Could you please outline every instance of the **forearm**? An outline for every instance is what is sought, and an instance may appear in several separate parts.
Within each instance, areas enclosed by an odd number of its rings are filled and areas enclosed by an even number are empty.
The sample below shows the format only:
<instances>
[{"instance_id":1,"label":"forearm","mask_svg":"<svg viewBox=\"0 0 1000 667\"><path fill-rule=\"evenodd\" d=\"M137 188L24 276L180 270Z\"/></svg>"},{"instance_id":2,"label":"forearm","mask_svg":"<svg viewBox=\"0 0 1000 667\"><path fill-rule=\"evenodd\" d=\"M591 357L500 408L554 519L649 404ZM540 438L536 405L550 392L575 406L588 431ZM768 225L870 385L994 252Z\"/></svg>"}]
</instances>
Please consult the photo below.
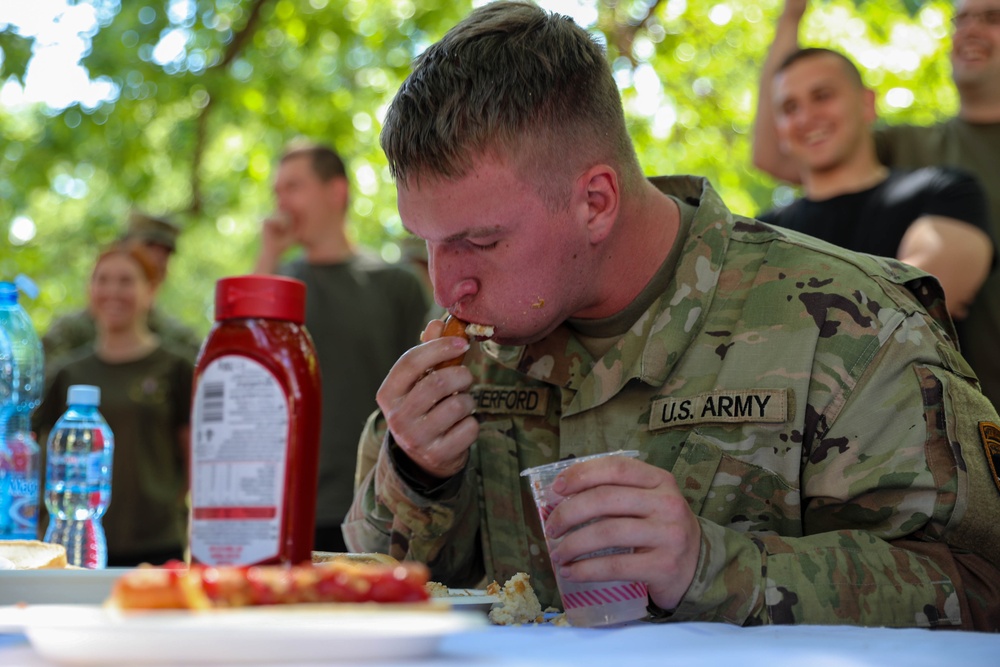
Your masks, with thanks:
<instances>
[{"instance_id":1,"label":"forearm","mask_svg":"<svg viewBox=\"0 0 1000 667\"><path fill-rule=\"evenodd\" d=\"M776 178L792 182L798 182L800 178L798 166L785 155L781 148L775 125L775 109L773 101L773 81L779 67L788 56L799 48L799 28L801 20L801 14L786 8L777 22L774 39L764 62L760 78L755 120L753 129L752 160L755 167L770 174Z\"/></svg>"},{"instance_id":2,"label":"forearm","mask_svg":"<svg viewBox=\"0 0 1000 667\"><path fill-rule=\"evenodd\" d=\"M262 248L255 262L253 269L253 273L259 275L268 275L277 273L277 270L280 263L281 253L273 249Z\"/></svg>"},{"instance_id":3,"label":"forearm","mask_svg":"<svg viewBox=\"0 0 1000 667\"><path fill-rule=\"evenodd\" d=\"M988 234L981 229L960 220L928 215L920 218L912 223L901 241L897 254L898 259L934 275L940 283L945 294L949 313L956 319L962 319L989 273L993 254L993 244Z\"/></svg>"},{"instance_id":4,"label":"forearm","mask_svg":"<svg viewBox=\"0 0 1000 667\"><path fill-rule=\"evenodd\" d=\"M425 563L430 567L433 579L451 586L469 586L479 581L485 573L479 542L479 515L474 486L468 476L461 481L456 492L450 497L433 500L423 496L408 485L395 468L387 445L384 441L377 462L358 489L344 525L344 531L348 546L353 551L377 551L390 554L401 560L413 560Z\"/></svg>"}]
</instances>

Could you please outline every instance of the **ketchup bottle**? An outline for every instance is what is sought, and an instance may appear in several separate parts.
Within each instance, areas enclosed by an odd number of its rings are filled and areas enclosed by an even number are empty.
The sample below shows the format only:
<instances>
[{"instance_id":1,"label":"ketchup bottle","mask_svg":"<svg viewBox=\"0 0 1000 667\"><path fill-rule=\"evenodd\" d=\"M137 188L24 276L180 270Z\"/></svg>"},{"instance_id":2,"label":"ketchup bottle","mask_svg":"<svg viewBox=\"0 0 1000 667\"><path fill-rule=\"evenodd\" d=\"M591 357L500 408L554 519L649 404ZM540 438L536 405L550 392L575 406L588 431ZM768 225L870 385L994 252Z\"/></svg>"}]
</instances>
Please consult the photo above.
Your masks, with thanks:
<instances>
[{"instance_id":1,"label":"ketchup bottle","mask_svg":"<svg viewBox=\"0 0 1000 667\"><path fill-rule=\"evenodd\" d=\"M224 278L216 283L215 323L200 351L194 373L192 414L190 550L192 562L208 565L239 565L311 562L318 479L321 390L318 364L312 340L304 326L306 285L300 281L276 276L250 275Z\"/></svg>"}]
</instances>

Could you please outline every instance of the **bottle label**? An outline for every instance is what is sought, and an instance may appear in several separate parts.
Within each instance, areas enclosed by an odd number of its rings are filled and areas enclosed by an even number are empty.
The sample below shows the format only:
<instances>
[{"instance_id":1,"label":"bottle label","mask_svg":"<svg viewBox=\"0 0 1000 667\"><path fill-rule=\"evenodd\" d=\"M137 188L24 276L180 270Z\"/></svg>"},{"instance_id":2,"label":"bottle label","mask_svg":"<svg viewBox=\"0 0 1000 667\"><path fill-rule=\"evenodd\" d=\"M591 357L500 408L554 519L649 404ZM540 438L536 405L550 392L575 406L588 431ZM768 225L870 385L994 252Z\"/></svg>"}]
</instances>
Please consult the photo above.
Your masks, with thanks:
<instances>
[{"instance_id":1,"label":"bottle label","mask_svg":"<svg viewBox=\"0 0 1000 667\"><path fill-rule=\"evenodd\" d=\"M3 528L0 532L0 539L36 539L36 535L38 520L38 480L16 473L7 473L1 491L4 499L5 521L0 524Z\"/></svg>"},{"instance_id":2,"label":"bottle label","mask_svg":"<svg viewBox=\"0 0 1000 667\"><path fill-rule=\"evenodd\" d=\"M36 539L39 508L39 449L30 432L18 432L12 437L8 437L5 444L0 443L0 539Z\"/></svg>"},{"instance_id":3,"label":"bottle label","mask_svg":"<svg viewBox=\"0 0 1000 667\"><path fill-rule=\"evenodd\" d=\"M290 409L287 398L276 376L256 360L237 355L226 355L213 360L200 374L192 410L191 553L196 560L207 565L252 564L276 557L279 553L284 505Z\"/></svg>"}]
</instances>

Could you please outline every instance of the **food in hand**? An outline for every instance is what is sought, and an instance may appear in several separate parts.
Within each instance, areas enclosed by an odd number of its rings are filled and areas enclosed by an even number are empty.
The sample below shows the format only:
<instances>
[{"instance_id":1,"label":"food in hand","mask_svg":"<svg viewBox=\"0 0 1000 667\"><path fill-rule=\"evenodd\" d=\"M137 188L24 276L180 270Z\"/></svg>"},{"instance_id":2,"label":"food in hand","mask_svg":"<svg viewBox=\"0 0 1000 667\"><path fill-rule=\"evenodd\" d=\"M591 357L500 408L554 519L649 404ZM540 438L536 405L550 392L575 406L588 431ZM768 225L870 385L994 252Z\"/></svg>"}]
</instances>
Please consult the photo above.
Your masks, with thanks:
<instances>
[{"instance_id":1,"label":"food in hand","mask_svg":"<svg viewBox=\"0 0 1000 667\"><path fill-rule=\"evenodd\" d=\"M478 338L491 338L495 332L495 326L471 323L466 326L465 331L469 337Z\"/></svg>"},{"instance_id":2,"label":"food in hand","mask_svg":"<svg viewBox=\"0 0 1000 667\"><path fill-rule=\"evenodd\" d=\"M5 564L1 569L15 569L19 570L34 569L59 569L68 567L65 546L34 540L1 540L0 545L0 563Z\"/></svg>"},{"instance_id":3,"label":"food in hand","mask_svg":"<svg viewBox=\"0 0 1000 667\"><path fill-rule=\"evenodd\" d=\"M425 587L429 574L425 565L409 562L396 565L357 563L341 559L319 564L256 566L188 566L177 561L161 566L144 566L125 573L115 582L108 604L126 610L151 609L205 609L307 603L359 603L363 602L396 603L425 602L429 597Z\"/></svg>"},{"instance_id":4,"label":"food in hand","mask_svg":"<svg viewBox=\"0 0 1000 667\"><path fill-rule=\"evenodd\" d=\"M454 336L465 338L467 340L473 338L489 338L493 336L495 331L494 327L489 325L475 324L469 324L449 314L444 321L444 326L441 337ZM459 365L464 361L464 354L455 358L439 363L434 369L440 369Z\"/></svg>"}]
</instances>

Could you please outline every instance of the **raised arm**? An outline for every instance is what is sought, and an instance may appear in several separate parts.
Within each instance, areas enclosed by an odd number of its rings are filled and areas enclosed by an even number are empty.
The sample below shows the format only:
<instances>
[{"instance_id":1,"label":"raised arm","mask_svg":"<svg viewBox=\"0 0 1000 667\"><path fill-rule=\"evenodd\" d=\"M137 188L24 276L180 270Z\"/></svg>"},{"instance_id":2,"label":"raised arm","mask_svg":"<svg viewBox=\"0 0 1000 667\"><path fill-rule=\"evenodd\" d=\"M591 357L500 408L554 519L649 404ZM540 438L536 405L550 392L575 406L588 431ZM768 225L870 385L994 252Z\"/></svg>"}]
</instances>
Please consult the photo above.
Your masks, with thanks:
<instances>
[{"instance_id":1,"label":"raised arm","mask_svg":"<svg viewBox=\"0 0 1000 667\"><path fill-rule=\"evenodd\" d=\"M794 162L783 153L780 147L774 122L773 91L773 79L781 62L799 47L798 33L801 21L806 9L808 0L786 0L785 5L776 25L775 35L762 69L759 87L752 150L752 160L755 167L770 174L776 178L798 184L800 179L798 169Z\"/></svg>"},{"instance_id":2,"label":"raised arm","mask_svg":"<svg viewBox=\"0 0 1000 667\"><path fill-rule=\"evenodd\" d=\"M968 309L989 272L993 255L993 243L986 232L969 223L949 217L926 215L916 220L909 228L901 241L897 255L898 259L934 275L939 281L945 293L948 310L954 319L962 319L967 315Z\"/></svg>"}]
</instances>

